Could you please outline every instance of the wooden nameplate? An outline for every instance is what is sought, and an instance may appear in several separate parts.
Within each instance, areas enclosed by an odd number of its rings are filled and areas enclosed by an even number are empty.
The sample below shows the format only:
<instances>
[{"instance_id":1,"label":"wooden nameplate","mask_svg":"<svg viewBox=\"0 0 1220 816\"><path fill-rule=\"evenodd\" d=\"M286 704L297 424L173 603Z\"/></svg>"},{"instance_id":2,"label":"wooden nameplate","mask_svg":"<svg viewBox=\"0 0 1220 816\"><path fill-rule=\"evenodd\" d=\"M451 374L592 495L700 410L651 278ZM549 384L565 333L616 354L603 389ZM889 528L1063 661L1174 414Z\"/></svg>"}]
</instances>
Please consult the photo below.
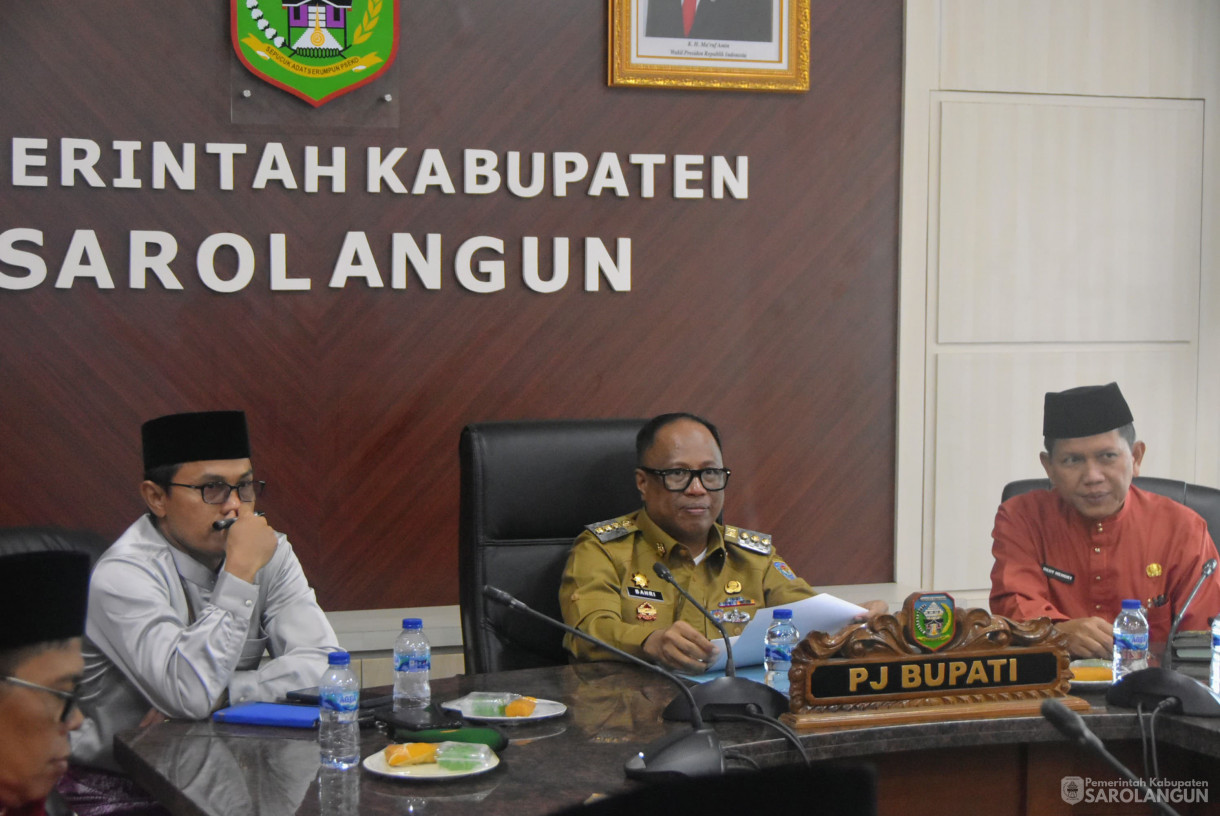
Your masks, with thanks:
<instances>
[{"instance_id":1,"label":"wooden nameplate","mask_svg":"<svg viewBox=\"0 0 1220 816\"><path fill-rule=\"evenodd\" d=\"M799 730L886 725L947 720L1039 716L1042 700L1053 696L1075 711L1089 710L1087 701L1067 695L1071 676L1065 638L1046 617L1021 624L980 609L957 610L952 597L942 592L909 595L900 611L845 628L836 634L812 632L794 649L790 689L790 712L782 717Z\"/></svg>"}]
</instances>

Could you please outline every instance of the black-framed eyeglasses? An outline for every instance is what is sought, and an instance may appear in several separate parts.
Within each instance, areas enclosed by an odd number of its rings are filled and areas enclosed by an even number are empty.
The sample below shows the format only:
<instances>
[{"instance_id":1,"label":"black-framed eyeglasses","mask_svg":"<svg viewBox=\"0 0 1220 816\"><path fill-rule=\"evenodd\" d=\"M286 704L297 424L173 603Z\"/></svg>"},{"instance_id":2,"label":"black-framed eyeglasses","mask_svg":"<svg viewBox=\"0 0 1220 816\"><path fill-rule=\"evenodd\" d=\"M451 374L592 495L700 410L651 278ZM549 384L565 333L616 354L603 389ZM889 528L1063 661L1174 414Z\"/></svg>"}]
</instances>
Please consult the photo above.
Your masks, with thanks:
<instances>
[{"instance_id":1,"label":"black-framed eyeglasses","mask_svg":"<svg viewBox=\"0 0 1220 816\"><path fill-rule=\"evenodd\" d=\"M67 721L72 711L79 704L79 688L69 692L44 686L10 676L0 676L0 681L8 682L18 686L45 692L64 700L64 706L58 721L62 723Z\"/></svg>"},{"instance_id":2,"label":"black-framed eyeglasses","mask_svg":"<svg viewBox=\"0 0 1220 816\"><path fill-rule=\"evenodd\" d=\"M262 493L266 483L261 480L246 480L233 485L220 481L201 484L168 483L172 485L199 490L204 503L216 505L223 504L228 501L232 491L236 489L239 500L243 502L251 502Z\"/></svg>"},{"instance_id":3,"label":"black-framed eyeglasses","mask_svg":"<svg viewBox=\"0 0 1220 816\"><path fill-rule=\"evenodd\" d=\"M658 469L640 466L640 470L659 477L666 489L672 492L681 492L686 490L697 475L704 489L713 492L725 489L731 471L726 468L717 468L713 467L697 469L676 468Z\"/></svg>"}]
</instances>

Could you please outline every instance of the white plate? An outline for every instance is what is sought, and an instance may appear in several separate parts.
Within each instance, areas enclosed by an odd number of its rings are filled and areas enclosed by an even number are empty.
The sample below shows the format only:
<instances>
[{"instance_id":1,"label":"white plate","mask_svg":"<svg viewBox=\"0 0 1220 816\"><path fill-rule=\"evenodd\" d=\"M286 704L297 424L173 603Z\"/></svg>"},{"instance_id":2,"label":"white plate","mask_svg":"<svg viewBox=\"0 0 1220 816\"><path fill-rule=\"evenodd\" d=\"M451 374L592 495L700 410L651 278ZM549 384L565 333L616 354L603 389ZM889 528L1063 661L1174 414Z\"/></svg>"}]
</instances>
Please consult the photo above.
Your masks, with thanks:
<instances>
[{"instance_id":1,"label":"white plate","mask_svg":"<svg viewBox=\"0 0 1220 816\"><path fill-rule=\"evenodd\" d=\"M498 766L500 759L493 751L490 762L481 768L473 770L445 770L435 763L400 766L395 767L388 764L385 758L384 749L370 755L363 760L364 768L372 773L393 778L423 780L431 780L450 779L482 774Z\"/></svg>"},{"instance_id":2,"label":"white plate","mask_svg":"<svg viewBox=\"0 0 1220 816\"><path fill-rule=\"evenodd\" d=\"M478 722L490 722L507 724L537 721L562 716L567 710L567 706L559 702L540 698L536 698L535 711L531 715L524 717L490 716L480 716L470 713L470 705L468 699L464 697L441 703L443 709L458 713L465 719Z\"/></svg>"},{"instance_id":3,"label":"white plate","mask_svg":"<svg viewBox=\"0 0 1220 816\"><path fill-rule=\"evenodd\" d=\"M1074 679L1069 683L1072 691L1098 691L1107 689L1113 684L1113 680L1083 681ZM1072 661L1069 665L1070 668L1085 667L1108 667L1112 665L1111 661L1100 659L1084 659Z\"/></svg>"}]
</instances>

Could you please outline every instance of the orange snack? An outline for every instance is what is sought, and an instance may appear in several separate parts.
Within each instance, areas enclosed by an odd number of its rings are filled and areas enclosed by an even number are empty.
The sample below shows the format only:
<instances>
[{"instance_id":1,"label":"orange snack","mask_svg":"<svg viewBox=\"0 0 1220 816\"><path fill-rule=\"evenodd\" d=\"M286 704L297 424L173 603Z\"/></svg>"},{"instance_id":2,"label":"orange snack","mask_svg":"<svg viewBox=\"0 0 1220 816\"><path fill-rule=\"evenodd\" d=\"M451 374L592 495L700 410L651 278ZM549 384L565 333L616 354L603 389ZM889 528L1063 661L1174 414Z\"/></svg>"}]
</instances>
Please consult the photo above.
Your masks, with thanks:
<instances>
[{"instance_id":1,"label":"orange snack","mask_svg":"<svg viewBox=\"0 0 1220 816\"><path fill-rule=\"evenodd\" d=\"M386 747L384 752L387 764L393 767L433 763L437 761L437 745L432 743L406 743L402 744L392 744Z\"/></svg>"},{"instance_id":2,"label":"orange snack","mask_svg":"<svg viewBox=\"0 0 1220 816\"><path fill-rule=\"evenodd\" d=\"M1073 679L1085 682L1098 681L1112 681L1112 668L1105 666L1080 666L1072 669Z\"/></svg>"},{"instance_id":3,"label":"orange snack","mask_svg":"<svg viewBox=\"0 0 1220 816\"><path fill-rule=\"evenodd\" d=\"M527 717L533 714L537 702L535 698L529 697L520 697L515 699L506 705L504 711L504 716L509 717Z\"/></svg>"}]
</instances>

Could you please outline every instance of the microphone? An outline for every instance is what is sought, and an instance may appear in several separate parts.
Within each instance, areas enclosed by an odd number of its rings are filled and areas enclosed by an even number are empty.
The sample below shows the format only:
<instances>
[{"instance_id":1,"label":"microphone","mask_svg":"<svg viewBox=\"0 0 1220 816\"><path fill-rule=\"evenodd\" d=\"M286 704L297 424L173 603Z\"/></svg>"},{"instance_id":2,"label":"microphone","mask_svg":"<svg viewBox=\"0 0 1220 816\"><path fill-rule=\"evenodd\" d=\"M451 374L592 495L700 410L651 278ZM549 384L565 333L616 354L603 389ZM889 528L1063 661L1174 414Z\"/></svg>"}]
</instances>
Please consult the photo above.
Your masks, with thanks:
<instances>
[{"instance_id":1,"label":"microphone","mask_svg":"<svg viewBox=\"0 0 1220 816\"><path fill-rule=\"evenodd\" d=\"M1210 558L1203 566L1199 577L1181 610L1175 618L1166 643L1162 657L1161 665L1165 668L1172 668L1172 661L1173 653L1172 646L1173 640L1186 613L1206 579L1213 574L1217 566L1217 558Z\"/></svg>"},{"instance_id":2,"label":"microphone","mask_svg":"<svg viewBox=\"0 0 1220 816\"><path fill-rule=\"evenodd\" d=\"M1047 697L1041 705L1041 713L1060 733L1084 747L1091 749L1124 778L1130 781L1142 790L1147 797L1146 801L1152 802L1160 811L1168 816L1178 816L1177 812L1167 804L1160 800L1156 793L1142 779L1138 777L1111 754L1078 714L1070 710L1057 699Z\"/></svg>"},{"instance_id":3,"label":"microphone","mask_svg":"<svg viewBox=\"0 0 1220 816\"><path fill-rule=\"evenodd\" d=\"M586 633L537 611L499 588L484 584L483 594L489 599L515 610L529 615L611 652L627 661L662 675L674 683L689 699L690 722L693 728L691 733L679 732L667 735L643 748L625 763L625 772L628 777L640 779L721 774L725 772L724 760L718 736L712 728L705 726L699 709L687 684L671 672L628 653Z\"/></svg>"},{"instance_id":4,"label":"microphone","mask_svg":"<svg viewBox=\"0 0 1220 816\"><path fill-rule=\"evenodd\" d=\"M212 523L212 528L217 531L222 531L226 530L236 522L237 517L228 518L219 520ZM257 511L253 514L256 516L263 516L266 514L261 511Z\"/></svg>"},{"instance_id":5,"label":"microphone","mask_svg":"<svg viewBox=\"0 0 1220 816\"><path fill-rule=\"evenodd\" d=\"M714 720L717 713L732 714L753 713L775 718L789 709L788 698L775 689L752 680L737 677L730 642L723 625L684 588L677 583L669 568L663 562L654 562L653 571L657 576L671 585L715 626L724 640L726 652L725 677L697 685L692 694L693 701L707 718ZM689 717L686 698L676 697L663 712L663 718L673 720L685 720Z\"/></svg>"}]
</instances>

